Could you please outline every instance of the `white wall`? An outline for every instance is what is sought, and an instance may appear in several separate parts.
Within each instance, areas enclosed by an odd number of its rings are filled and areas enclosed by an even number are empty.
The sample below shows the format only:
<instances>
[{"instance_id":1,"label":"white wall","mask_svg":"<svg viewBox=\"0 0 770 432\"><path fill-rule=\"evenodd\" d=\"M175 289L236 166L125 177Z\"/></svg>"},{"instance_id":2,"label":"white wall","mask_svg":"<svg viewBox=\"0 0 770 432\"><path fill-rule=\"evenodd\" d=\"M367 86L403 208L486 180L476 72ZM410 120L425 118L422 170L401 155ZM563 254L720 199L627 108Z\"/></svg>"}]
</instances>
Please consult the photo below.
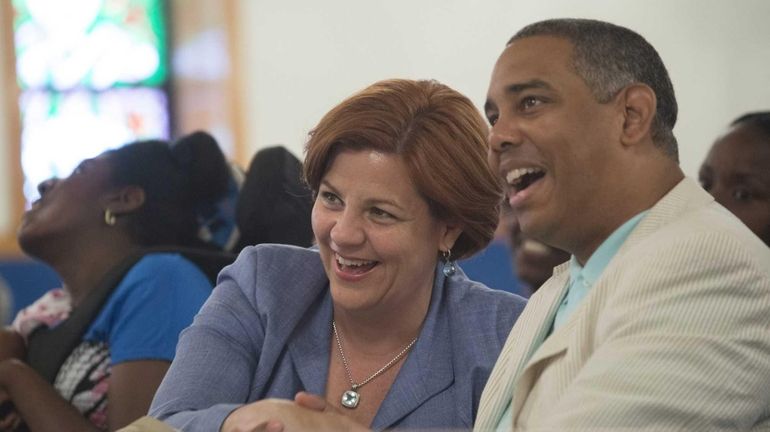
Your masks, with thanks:
<instances>
[{"instance_id":1,"label":"white wall","mask_svg":"<svg viewBox=\"0 0 770 432\"><path fill-rule=\"evenodd\" d=\"M679 139L682 164L687 174L695 175L709 145L731 119L748 110L770 109L770 0L554 0L537 2L517 0L282 0L238 0L240 37L236 42L242 55L243 100L246 145L251 153L260 148L282 142L300 157L306 134L327 110L350 94L381 78L400 77L437 79L468 95L481 108L491 69L506 40L523 25L542 18L571 16L604 19L629 27L643 34L659 50L671 73L680 106L680 119L675 131ZM0 167L8 167L7 117L6 104L0 103ZM0 231L10 221L8 175L0 177ZM4 100L7 89L0 85L0 101ZM9 82L0 75L0 83Z\"/></svg>"},{"instance_id":2,"label":"white wall","mask_svg":"<svg viewBox=\"0 0 770 432\"><path fill-rule=\"evenodd\" d=\"M246 130L244 136L251 151L281 142L300 156L307 133L326 111L351 93L379 79L394 77L438 79L469 96L481 108L491 69L508 38L525 24L545 18L570 16L602 19L632 28L647 38L659 51L670 72L679 101L680 117L675 131L679 140L682 165L687 174L694 176L710 144L732 118L745 111L770 108L770 0L554 0L537 2L516 0L324 0L286 0L278 2L245 0L239 2L244 86Z\"/></svg>"}]
</instances>

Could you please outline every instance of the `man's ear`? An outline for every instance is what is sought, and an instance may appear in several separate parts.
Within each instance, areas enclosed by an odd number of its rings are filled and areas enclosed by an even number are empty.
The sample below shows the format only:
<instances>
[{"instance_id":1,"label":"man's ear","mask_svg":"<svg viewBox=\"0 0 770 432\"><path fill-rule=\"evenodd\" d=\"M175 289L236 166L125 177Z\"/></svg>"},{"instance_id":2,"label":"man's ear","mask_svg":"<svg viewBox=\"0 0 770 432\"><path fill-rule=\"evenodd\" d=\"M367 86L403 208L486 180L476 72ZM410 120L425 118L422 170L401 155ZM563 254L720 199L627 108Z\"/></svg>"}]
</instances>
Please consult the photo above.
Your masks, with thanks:
<instances>
[{"instance_id":1,"label":"man's ear","mask_svg":"<svg viewBox=\"0 0 770 432\"><path fill-rule=\"evenodd\" d=\"M138 186L126 186L108 194L106 198L105 209L109 209L113 214L118 215L135 212L139 208L143 206L146 198L144 190Z\"/></svg>"},{"instance_id":2,"label":"man's ear","mask_svg":"<svg viewBox=\"0 0 770 432\"><path fill-rule=\"evenodd\" d=\"M624 145L629 146L642 142L646 137L651 135L651 131L652 123L655 117L657 102L654 91L648 86L644 84L638 83L627 86L620 92L618 103L623 104L624 119L621 140Z\"/></svg>"}]
</instances>

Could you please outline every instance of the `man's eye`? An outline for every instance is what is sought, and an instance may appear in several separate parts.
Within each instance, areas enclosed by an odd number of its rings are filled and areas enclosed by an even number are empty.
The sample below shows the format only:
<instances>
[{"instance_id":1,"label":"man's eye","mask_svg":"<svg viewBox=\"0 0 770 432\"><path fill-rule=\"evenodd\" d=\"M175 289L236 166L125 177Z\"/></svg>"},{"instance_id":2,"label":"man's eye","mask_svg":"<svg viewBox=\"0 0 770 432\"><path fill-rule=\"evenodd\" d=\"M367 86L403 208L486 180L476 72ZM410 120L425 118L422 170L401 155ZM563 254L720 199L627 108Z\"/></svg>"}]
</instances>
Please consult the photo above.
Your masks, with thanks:
<instances>
[{"instance_id":1,"label":"man's eye","mask_svg":"<svg viewBox=\"0 0 770 432\"><path fill-rule=\"evenodd\" d=\"M709 191L712 187L712 183L710 179L704 177L700 177L702 178L699 178L699 182L704 190Z\"/></svg>"},{"instance_id":2,"label":"man's eye","mask_svg":"<svg viewBox=\"0 0 770 432\"><path fill-rule=\"evenodd\" d=\"M541 102L538 98L531 96L527 96L529 97L524 97L520 102L520 108L525 111L535 107L539 105Z\"/></svg>"},{"instance_id":3,"label":"man's eye","mask_svg":"<svg viewBox=\"0 0 770 432\"><path fill-rule=\"evenodd\" d=\"M495 125L498 119L498 115L496 114L487 114L487 119L490 125L493 126Z\"/></svg>"},{"instance_id":4,"label":"man's eye","mask_svg":"<svg viewBox=\"0 0 770 432\"><path fill-rule=\"evenodd\" d=\"M751 192L746 189L742 188L739 188L732 191L732 195L735 200L740 201L748 201L752 199L752 195Z\"/></svg>"}]
</instances>

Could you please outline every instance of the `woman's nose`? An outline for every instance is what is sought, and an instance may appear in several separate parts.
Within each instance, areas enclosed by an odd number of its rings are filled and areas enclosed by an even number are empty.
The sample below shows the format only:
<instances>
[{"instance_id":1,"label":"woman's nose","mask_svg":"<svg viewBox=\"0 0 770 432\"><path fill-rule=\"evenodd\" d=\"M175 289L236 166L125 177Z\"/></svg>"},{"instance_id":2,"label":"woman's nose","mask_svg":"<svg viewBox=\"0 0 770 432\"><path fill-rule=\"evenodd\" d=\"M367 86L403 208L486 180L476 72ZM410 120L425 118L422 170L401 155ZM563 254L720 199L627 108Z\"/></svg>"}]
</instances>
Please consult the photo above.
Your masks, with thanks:
<instances>
[{"instance_id":1,"label":"woman's nose","mask_svg":"<svg viewBox=\"0 0 770 432\"><path fill-rule=\"evenodd\" d=\"M358 216L349 211L343 211L339 216L336 221L330 232L331 239L337 246L349 246L361 244L365 238L363 223Z\"/></svg>"}]
</instances>

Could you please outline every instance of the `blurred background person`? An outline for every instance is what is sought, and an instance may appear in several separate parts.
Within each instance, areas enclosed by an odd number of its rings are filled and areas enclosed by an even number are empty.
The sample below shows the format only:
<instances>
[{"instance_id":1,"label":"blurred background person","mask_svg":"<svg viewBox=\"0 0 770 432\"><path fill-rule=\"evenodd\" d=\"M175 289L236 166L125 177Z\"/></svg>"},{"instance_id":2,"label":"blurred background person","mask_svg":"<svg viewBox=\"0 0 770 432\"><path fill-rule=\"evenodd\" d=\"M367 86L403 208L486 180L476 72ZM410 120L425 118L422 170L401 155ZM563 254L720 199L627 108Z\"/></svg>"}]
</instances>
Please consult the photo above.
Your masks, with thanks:
<instances>
[{"instance_id":1,"label":"blurred background person","mask_svg":"<svg viewBox=\"0 0 770 432\"><path fill-rule=\"evenodd\" d=\"M51 291L18 314L12 326L0 334L0 401L4 402L0 430L62 431L115 430L146 413L152 397L173 358L179 331L188 325L211 291L211 280L194 264L177 253L143 253L148 247L159 246L199 247L197 209L220 198L227 185L227 166L214 138L201 132L184 137L172 146L166 141L154 140L134 142L81 162L68 178L47 180L39 185L41 197L24 216L17 238L24 252L50 265L61 277L63 287ZM51 364L47 358L63 352L63 364ZM74 340L72 347L62 346L62 341ZM82 320L82 334L73 332ZM93 309L93 316L82 315Z\"/></svg>"},{"instance_id":2,"label":"blurred background person","mask_svg":"<svg viewBox=\"0 0 770 432\"><path fill-rule=\"evenodd\" d=\"M700 169L699 180L702 186L706 190L722 205L734 214L756 234L766 245L770 246L770 110L742 115L731 123L728 131L714 142Z\"/></svg>"},{"instance_id":3,"label":"blurred background person","mask_svg":"<svg viewBox=\"0 0 770 432\"><path fill-rule=\"evenodd\" d=\"M313 201L311 192L302 181L302 163L283 146L272 146L259 151L254 155L248 168L236 206L236 218L240 236L236 250L240 251L245 246L267 243L289 244L304 247L310 246L314 240L311 225L311 212Z\"/></svg>"},{"instance_id":4,"label":"blurred background person","mask_svg":"<svg viewBox=\"0 0 770 432\"><path fill-rule=\"evenodd\" d=\"M500 220L492 240L486 248L469 258L459 261L463 270L470 279L478 281L492 288L502 290L529 298L530 292L517 276L510 239L510 228L504 220L506 216L503 209L508 203L503 203L501 207Z\"/></svg>"},{"instance_id":5,"label":"blurred background person","mask_svg":"<svg viewBox=\"0 0 770 432\"><path fill-rule=\"evenodd\" d=\"M518 290L527 297L533 293L547 280L552 276L554 267L569 260L570 254L562 250L549 246L522 233L517 220L508 202L504 200L502 207L501 225L505 227L505 232L511 249L513 265L519 282Z\"/></svg>"}]
</instances>

